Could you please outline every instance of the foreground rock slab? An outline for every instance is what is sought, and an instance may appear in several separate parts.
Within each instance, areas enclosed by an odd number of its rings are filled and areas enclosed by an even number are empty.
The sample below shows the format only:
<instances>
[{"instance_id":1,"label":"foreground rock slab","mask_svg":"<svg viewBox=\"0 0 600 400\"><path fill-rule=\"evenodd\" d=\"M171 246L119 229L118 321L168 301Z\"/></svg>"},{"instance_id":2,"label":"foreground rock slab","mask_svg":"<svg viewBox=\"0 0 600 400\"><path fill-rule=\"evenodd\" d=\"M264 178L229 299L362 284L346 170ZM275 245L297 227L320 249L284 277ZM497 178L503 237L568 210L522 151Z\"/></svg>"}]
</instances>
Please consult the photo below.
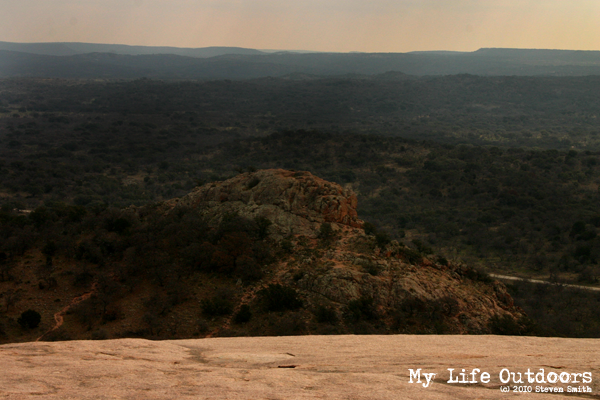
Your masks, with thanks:
<instances>
[{"instance_id":1,"label":"foreground rock slab","mask_svg":"<svg viewBox=\"0 0 600 400\"><path fill-rule=\"evenodd\" d=\"M151 341L140 339L25 343L0 345L0 398L13 399L337 399L519 399L600 398L600 340L523 337L407 335L383 336L318 336L219 338L169 341ZM467 374L476 368L480 370L475 374L476 384L449 383L451 368L454 380L464 368ZM543 372L545 379L557 378L557 383L528 383L525 374L529 370L533 373ZM502 384L499 374L503 371L522 375L523 383ZM563 394L535 393L537 387L563 389ZM420 369L421 383L410 383L410 369L415 373ZM531 387L532 393L512 393L513 387ZM569 388L592 389L592 393L566 393ZM490 383L481 383L481 372L490 373ZM590 373L591 383L582 383L584 373ZM436 373L428 387L425 374ZM505 393L500 389L509 385L511 392ZM568 377L570 383L560 382Z\"/></svg>"}]
</instances>

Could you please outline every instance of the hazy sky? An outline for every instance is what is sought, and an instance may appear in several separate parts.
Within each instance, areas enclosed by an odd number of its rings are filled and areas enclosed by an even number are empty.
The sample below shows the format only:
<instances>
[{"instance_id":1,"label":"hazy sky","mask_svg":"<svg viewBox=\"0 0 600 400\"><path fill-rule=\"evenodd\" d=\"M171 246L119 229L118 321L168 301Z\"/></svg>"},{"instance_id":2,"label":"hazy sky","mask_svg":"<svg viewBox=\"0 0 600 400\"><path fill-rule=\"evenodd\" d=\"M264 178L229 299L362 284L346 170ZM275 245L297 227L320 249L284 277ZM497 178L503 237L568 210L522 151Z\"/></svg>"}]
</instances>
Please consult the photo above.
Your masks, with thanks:
<instances>
[{"instance_id":1,"label":"hazy sky","mask_svg":"<svg viewBox=\"0 0 600 400\"><path fill-rule=\"evenodd\" d=\"M331 51L402 52L420 50L449 50L472 51L482 47L501 47L600 50L600 0L282 0L0 0L0 41L27 42L69 41L141 45L160 45L184 47L235 46L263 49L286 49Z\"/></svg>"}]
</instances>

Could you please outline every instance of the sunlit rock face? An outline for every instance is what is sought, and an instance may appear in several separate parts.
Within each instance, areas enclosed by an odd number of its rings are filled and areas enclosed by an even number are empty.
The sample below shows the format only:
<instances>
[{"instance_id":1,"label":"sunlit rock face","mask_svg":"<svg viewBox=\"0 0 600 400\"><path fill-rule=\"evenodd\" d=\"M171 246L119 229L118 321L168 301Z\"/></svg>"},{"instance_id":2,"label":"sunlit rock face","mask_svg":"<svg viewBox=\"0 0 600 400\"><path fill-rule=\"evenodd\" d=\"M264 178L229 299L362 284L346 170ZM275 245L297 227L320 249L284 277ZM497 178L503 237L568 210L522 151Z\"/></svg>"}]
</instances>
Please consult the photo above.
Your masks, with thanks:
<instances>
[{"instance_id":1,"label":"sunlit rock face","mask_svg":"<svg viewBox=\"0 0 600 400\"><path fill-rule=\"evenodd\" d=\"M279 169L271 169L241 174L226 181L207 184L197 188L185 197L168 202L169 206L184 205L199 209L216 222L228 213L236 213L241 216L250 218L264 217L273 222L274 233L282 235L291 234L299 234L312 235L321 223L328 222L356 228L362 227L363 222L357 218L357 197L350 189L346 189L335 183L326 181L305 171L291 171Z\"/></svg>"}]
</instances>

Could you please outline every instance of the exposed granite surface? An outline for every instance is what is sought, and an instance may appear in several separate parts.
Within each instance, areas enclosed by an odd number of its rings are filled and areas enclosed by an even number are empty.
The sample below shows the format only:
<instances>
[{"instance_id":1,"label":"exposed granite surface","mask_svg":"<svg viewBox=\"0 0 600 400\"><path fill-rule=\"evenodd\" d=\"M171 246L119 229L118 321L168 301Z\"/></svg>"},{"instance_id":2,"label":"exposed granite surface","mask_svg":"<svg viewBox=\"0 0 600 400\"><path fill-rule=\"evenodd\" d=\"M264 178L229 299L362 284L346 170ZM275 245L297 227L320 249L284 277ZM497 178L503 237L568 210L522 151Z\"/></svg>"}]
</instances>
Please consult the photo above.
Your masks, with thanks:
<instances>
[{"instance_id":1,"label":"exposed granite surface","mask_svg":"<svg viewBox=\"0 0 600 400\"><path fill-rule=\"evenodd\" d=\"M0 362L3 367L0 376L0 398L15 399L313 399L521 399L600 398L600 341L595 339L571 339L524 337L408 335L373 336L315 336L232 338L219 338L171 341L152 341L137 339L98 341L45 342L0 345ZM594 392L577 394L502 393L498 376L503 367L515 372L548 372L592 373L592 383L570 386L589 386ZM467 385L447 383L449 376L448 368L471 370L477 368L491 374L491 382ZM409 382L410 368L437 374L429 387ZM564 387L570 384L526 384L520 386Z\"/></svg>"}]
</instances>

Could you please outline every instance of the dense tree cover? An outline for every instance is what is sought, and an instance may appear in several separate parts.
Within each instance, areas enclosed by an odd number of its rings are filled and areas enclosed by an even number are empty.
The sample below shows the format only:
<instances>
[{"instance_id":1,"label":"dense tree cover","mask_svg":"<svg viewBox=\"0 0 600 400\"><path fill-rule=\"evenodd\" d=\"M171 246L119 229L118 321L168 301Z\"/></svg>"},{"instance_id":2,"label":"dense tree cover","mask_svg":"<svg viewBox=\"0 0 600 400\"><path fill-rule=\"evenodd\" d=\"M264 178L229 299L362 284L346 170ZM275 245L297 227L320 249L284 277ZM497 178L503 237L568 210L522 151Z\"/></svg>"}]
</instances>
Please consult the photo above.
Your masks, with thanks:
<instances>
[{"instance_id":1,"label":"dense tree cover","mask_svg":"<svg viewBox=\"0 0 600 400\"><path fill-rule=\"evenodd\" d=\"M507 286L517 305L523 308L529 317L536 322L536 326L529 327L539 335L571 337L591 337L596 338L600 337L600 320L598 316L598 310L600 306L600 293L557 285L536 284L524 281L518 281Z\"/></svg>"},{"instance_id":2,"label":"dense tree cover","mask_svg":"<svg viewBox=\"0 0 600 400\"><path fill-rule=\"evenodd\" d=\"M425 254L432 249L448 259L461 259L492 271L589 284L597 283L600 276L600 211L600 156L597 139L597 78L524 78L456 76L412 81L386 81L335 79L304 81L269 80L238 82L166 83L146 80L127 82L94 82L10 80L0 83L0 282L13 279L14 260L33 247L41 249L46 262L40 270L40 287L51 288L57 285L50 272L57 257L67 257L105 267L124 261L133 277L141 265L159 287L195 268L209 274L230 273L245 281L258 278L271 250L264 247L268 222L249 220L241 234L202 230L203 222L188 216L179 220L148 219L125 212L122 207L147 204L185 194L198 184L226 178L248 168L281 168L307 170L322 178L350 186L359 196L359 215L377 227L378 241L401 240ZM109 320L119 314L99 295L78 316L98 312ZM216 294L205 301L206 315L223 313L230 295ZM128 289L101 278L101 287L108 300ZM100 278L88 270L76 271L73 282L84 286ZM22 295L16 291L3 294L7 310ZM368 315L368 299L364 299L350 315ZM165 289L165 304L180 301L181 294ZM165 312L149 300L147 319ZM241 322L253 313L232 311ZM185 232L176 245L170 232ZM324 308L318 314L321 320L332 318ZM172 261L175 270L157 268ZM556 334L582 335L552 328ZM86 232L89 237L82 241L73 239ZM509 329L498 320L500 332ZM299 127L321 129L295 130Z\"/></svg>"},{"instance_id":3,"label":"dense tree cover","mask_svg":"<svg viewBox=\"0 0 600 400\"><path fill-rule=\"evenodd\" d=\"M597 205L600 200L600 154L589 152L568 152L489 148L462 145L456 146L414 142L395 138L325 134L314 132L287 132L260 139L251 139L222 145L211 162L231 160L231 164L252 165L258 168L282 168L308 170L326 179L349 185L359 194L359 216L377 224L395 238L406 240L423 239L447 257L467 259L471 263L480 263L492 271L505 270L575 278L581 282L595 283L599 275L600 248L597 233L600 226L600 215Z\"/></svg>"},{"instance_id":4,"label":"dense tree cover","mask_svg":"<svg viewBox=\"0 0 600 400\"><path fill-rule=\"evenodd\" d=\"M407 79L403 74L385 74L378 78L346 77L299 79L268 78L243 81L166 82L149 80L92 82L79 81L10 79L0 81L0 116L19 115L28 122L33 113L44 114L53 113L55 121L61 124L85 115L117 124L107 127L92 121L99 130L118 130L120 136L129 134L130 120L148 129L184 130L193 136L211 132L262 135L285 129L316 129L337 132L373 133L446 142L559 149L600 150L600 121L597 114L600 101L600 80L597 76L577 77L488 77L461 75ZM23 143L18 132L6 139ZM166 142L178 136L178 132L168 132ZM178 121L164 120L175 113ZM23 122L13 121L14 129ZM161 141L155 137L153 143L157 146ZM79 124L79 128L94 128Z\"/></svg>"},{"instance_id":5,"label":"dense tree cover","mask_svg":"<svg viewBox=\"0 0 600 400\"><path fill-rule=\"evenodd\" d=\"M2 252L22 252L32 228L63 215L75 220L88 210L99 212L109 207L140 204L184 194L197 184L233 175L247 167L307 170L328 180L352 186L359 196L359 213L363 218L380 226L381 232L406 241L422 239L447 257L464 259L472 263L481 263L491 270L527 271L543 276L552 275L592 283L598 279L599 250L597 232L600 222L598 209L600 158L597 152L509 149L463 145L445 145L372 135L329 134L311 131L277 133L264 138L234 140L215 147L198 146L182 149L177 147L163 151L165 158L142 159L143 166L129 166L139 147L126 148L115 134L99 156L84 144L75 153L54 158L28 149L4 153L16 160L4 164L0 178L1 190L7 194L2 206ZM103 161L103 169L87 169L87 164ZM139 133L140 147L152 144ZM18 210L28 207L33 211L27 214Z\"/></svg>"}]
</instances>

